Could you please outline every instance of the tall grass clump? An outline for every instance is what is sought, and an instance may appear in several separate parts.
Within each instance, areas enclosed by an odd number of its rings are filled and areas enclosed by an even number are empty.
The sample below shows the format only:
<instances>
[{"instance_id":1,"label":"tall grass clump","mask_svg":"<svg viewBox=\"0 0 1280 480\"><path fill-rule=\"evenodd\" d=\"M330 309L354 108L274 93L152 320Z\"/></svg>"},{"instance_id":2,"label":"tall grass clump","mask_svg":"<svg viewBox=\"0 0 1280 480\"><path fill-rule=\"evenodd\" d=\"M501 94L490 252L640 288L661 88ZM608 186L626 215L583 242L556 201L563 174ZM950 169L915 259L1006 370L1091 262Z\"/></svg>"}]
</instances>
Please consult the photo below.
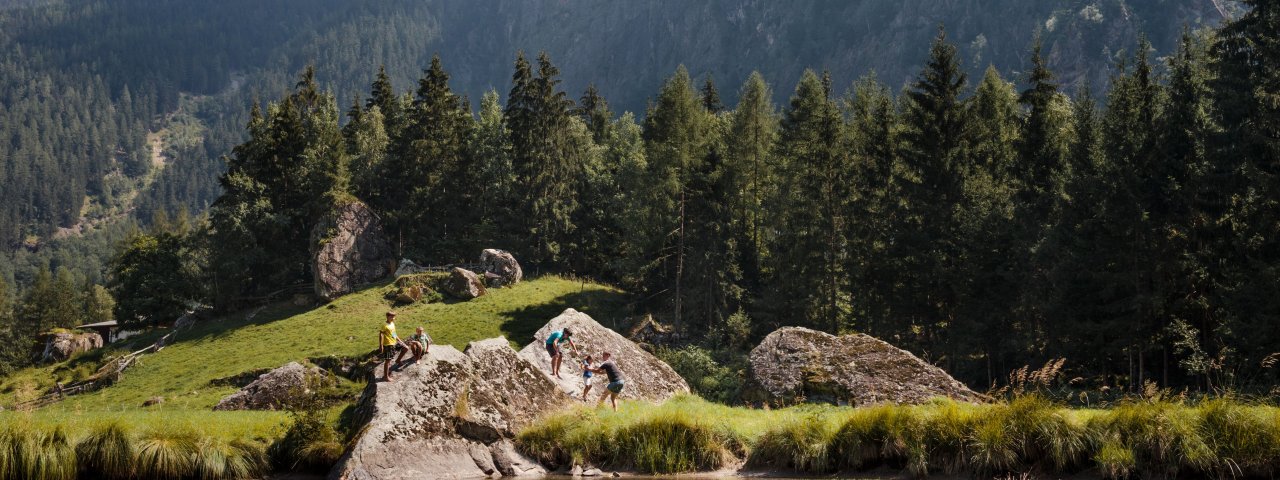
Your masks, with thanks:
<instances>
[{"instance_id":1,"label":"tall grass clump","mask_svg":"<svg viewBox=\"0 0 1280 480\"><path fill-rule=\"evenodd\" d=\"M329 421L324 410L317 409L296 412L284 435L269 446L269 458L276 468L282 471L305 471L319 473L327 472L339 460L345 449L342 436Z\"/></svg>"},{"instance_id":2,"label":"tall grass clump","mask_svg":"<svg viewBox=\"0 0 1280 480\"><path fill-rule=\"evenodd\" d=\"M1198 406L1201 418L1199 428L1200 434L1218 460L1218 475L1224 477L1273 477L1280 472L1280 411L1269 407L1248 405L1220 398L1207 401Z\"/></svg>"},{"instance_id":3,"label":"tall grass clump","mask_svg":"<svg viewBox=\"0 0 1280 480\"><path fill-rule=\"evenodd\" d=\"M176 480L194 477L198 474L195 459L198 454L199 439L193 432L178 430L151 429L141 437L137 445L137 454L136 471L137 477L161 480Z\"/></svg>"},{"instance_id":4,"label":"tall grass clump","mask_svg":"<svg viewBox=\"0 0 1280 480\"><path fill-rule=\"evenodd\" d=\"M837 466L830 452L832 440L835 433L829 422L817 415L810 414L791 419L776 427L767 431L760 437L751 451L750 464L757 467L769 466L776 468L786 468L801 472L819 474L832 472Z\"/></svg>"},{"instance_id":5,"label":"tall grass clump","mask_svg":"<svg viewBox=\"0 0 1280 480\"><path fill-rule=\"evenodd\" d=\"M132 478L134 471L135 453L133 440L127 430L121 424L113 422L99 426L77 443L75 450L81 475L86 478L101 478L107 480L119 480Z\"/></svg>"},{"instance_id":6,"label":"tall grass clump","mask_svg":"<svg viewBox=\"0 0 1280 480\"><path fill-rule=\"evenodd\" d=\"M1086 462L1090 440L1084 424L1075 420L1065 408L1038 395L1031 394L1015 398L1011 401L985 407L979 416L969 444L971 469L978 473L989 474L1036 470L1060 472L1069 472L1081 467Z\"/></svg>"},{"instance_id":7,"label":"tall grass clump","mask_svg":"<svg viewBox=\"0 0 1280 480\"><path fill-rule=\"evenodd\" d=\"M0 458L3 463L0 473L5 478L17 479L72 480L76 477L76 458L75 453L63 429L59 427L50 432L45 432L26 426L10 426L3 434L3 443L0 447L6 451Z\"/></svg>"},{"instance_id":8,"label":"tall grass clump","mask_svg":"<svg viewBox=\"0 0 1280 480\"><path fill-rule=\"evenodd\" d=\"M1180 403L1156 399L1123 404L1090 419L1088 428L1094 432L1096 445L1095 461L1102 469L1119 477L1135 474L1150 477L1175 477L1181 472L1193 472L1203 474L1214 471L1219 460L1200 433L1201 422L1197 410Z\"/></svg>"},{"instance_id":9,"label":"tall grass clump","mask_svg":"<svg viewBox=\"0 0 1280 480\"><path fill-rule=\"evenodd\" d=\"M727 463L726 459L732 458L726 436L718 432L708 424L694 419L688 414L677 411L664 411L621 428L615 438L620 451L630 454L629 463L641 472L667 474L719 469Z\"/></svg>"},{"instance_id":10,"label":"tall grass clump","mask_svg":"<svg viewBox=\"0 0 1280 480\"><path fill-rule=\"evenodd\" d=\"M224 479L233 480L259 478L268 468L265 453L257 445L240 440L227 441L214 437L202 437L197 441L194 463L196 477L202 480L215 480Z\"/></svg>"},{"instance_id":11,"label":"tall grass clump","mask_svg":"<svg viewBox=\"0 0 1280 480\"><path fill-rule=\"evenodd\" d=\"M882 405L878 406L856 409L833 435L833 454L838 468L863 469L884 465L906 470L915 475L927 475L929 467L928 423L926 416L920 407Z\"/></svg>"}]
</instances>

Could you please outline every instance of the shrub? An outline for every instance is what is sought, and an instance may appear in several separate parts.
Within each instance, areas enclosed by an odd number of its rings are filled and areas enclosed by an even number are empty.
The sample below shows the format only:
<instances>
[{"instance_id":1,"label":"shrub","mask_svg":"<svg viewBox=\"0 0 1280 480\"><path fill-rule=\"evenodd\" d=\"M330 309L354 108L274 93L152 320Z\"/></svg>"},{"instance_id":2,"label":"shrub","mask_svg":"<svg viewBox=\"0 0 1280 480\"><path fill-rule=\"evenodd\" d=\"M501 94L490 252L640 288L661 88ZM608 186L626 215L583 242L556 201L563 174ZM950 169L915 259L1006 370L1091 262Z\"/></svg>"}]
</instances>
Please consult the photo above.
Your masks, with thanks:
<instances>
[{"instance_id":1,"label":"shrub","mask_svg":"<svg viewBox=\"0 0 1280 480\"><path fill-rule=\"evenodd\" d=\"M1127 449L1132 457L1132 468L1138 473L1148 476L1176 476L1180 471L1209 472L1215 468L1218 458L1200 435L1200 420L1197 411L1182 404L1161 400L1122 404L1092 419L1089 427L1098 435L1100 446L1096 457L1100 464L1122 460L1127 456L1119 449Z\"/></svg>"},{"instance_id":2,"label":"shrub","mask_svg":"<svg viewBox=\"0 0 1280 480\"><path fill-rule=\"evenodd\" d=\"M693 391L701 397L711 401L728 404L736 403L740 398L744 380L742 372L746 368L743 357L731 356L733 361L725 363L716 360L714 351L694 346L687 346L679 349L659 348L657 355L687 381Z\"/></svg>"},{"instance_id":3,"label":"shrub","mask_svg":"<svg viewBox=\"0 0 1280 480\"><path fill-rule=\"evenodd\" d=\"M304 471L320 473L328 471L338 460L345 449L340 434L330 423L324 410L311 409L291 412L292 420L283 436L269 446L269 458L276 468L285 471Z\"/></svg>"}]
</instances>

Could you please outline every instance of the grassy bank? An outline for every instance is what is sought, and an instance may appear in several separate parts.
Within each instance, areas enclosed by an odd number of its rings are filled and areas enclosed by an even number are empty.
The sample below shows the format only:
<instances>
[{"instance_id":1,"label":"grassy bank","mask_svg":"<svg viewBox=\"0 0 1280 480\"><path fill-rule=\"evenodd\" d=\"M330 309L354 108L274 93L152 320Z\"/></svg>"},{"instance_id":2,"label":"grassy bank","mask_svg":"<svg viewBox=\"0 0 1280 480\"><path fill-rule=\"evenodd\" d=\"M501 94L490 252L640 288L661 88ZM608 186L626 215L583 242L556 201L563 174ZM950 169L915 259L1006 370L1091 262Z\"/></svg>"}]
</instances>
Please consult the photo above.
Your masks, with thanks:
<instances>
[{"instance_id":1,"label":"grassy bank","mask_svg":"<svg viewBox=\"0 0 1280 480\"><path fill-rule=\"evenodd\" d=\"M1192 404L1160 400L1137 401L1104 410L1068 409L1031 395L1006 403L974 405L941 400L926 405L853 408L803 406L775 411L725 407L688 396L657 406L626 402L617 413L583 407L544 419L520 434L519 443L525 452L555 466L585 464L655 473L673 473L737 468L819 474L887 467L913 475L962 474L985 476L1030 472L1069 474L1087 471L1113 479L1136 476L1269 477L1280 472L1280 408L1219 399Z\"/></svg>"},{"instance_id":2,"label":"grassy bank","mask_svg":"<svg viewBox=\"0 0 1280 480\"><path fill-rule=\"evenodd\" d=\"M83 355L68 362L23 370L0 381L0 437L0 478L61 479L67 465L79 468L95 464L76 454L79 443L111 430L112 445L130 444L132 451L124 462L148 469L108 478L237 478L244 470L234 465L226 468L237 475L213 475L210 464L199 467L185 460L247 459L257 462L268 446L284 437L291 416L282 412L214 412L211 407L237 388L217 380L318 357L360 357L374 350L376 332L390 303L384 298L388 285L377 285L321 306L300 306L285 302L204 322L175 336L175 342L158 352L144 356L117 384L93 393L75 396L33 412L13 412L12 405L50 388L54 381L68 382L95 372L106 352ZM504 335L517 347L530 341L535 331L568 306L588 313L606 326L622 328L627 294L598 284L550 276L532 279L509 288L491 289L485 296L466 302L447 301L398 307L400 334L408 336L416 326L424 326L437 342L461 348L471 341ZM32 452L35 445L56 455L13 464L15 452ZM292 442L302 451L317 444L331 450L335 440L311 441L316 432L300 431L307 442ZM157 330L117 351L133 350L166 332ZM327 409L324 421L336 427L343 404ZM362 384L345 381L340 386L354 399ZM143 402L156 396L164 399L160 405L143 408ZM333 437L333 428L316 430ZM292 470L293 465L276 466Z\"/></svg>"},{"instance_id":3,"label":"grassy bank","mask_svg":"<svg viewBox=\"0 0 1280 480\"><path fill-rule=\"evenodd\" d=\"M282 303L205 322L178 334L175 343L143 358L140 364L130 369L118 384L98 392L74 397L48 408L59 410L93 410L104 411L136 409L152 397L164 397L163 410L208 410L221 398L235 391L235 387L210 384L213 380L311 358L330 356L351 357L365 355L375 349L375 334L390 303L383 298L387 285L378 285L318 307ZM519 347L529 342L533 333L565 308L572 307L587 312L607 327L623 320L625 293L602 285L549 276L525 281L513 287L489 290L489 294L467 302L447 301L398 307L401 335L411 335L413 327L424 326L436 342L461 348L471 341L504 335ZM48 388L70 364L89 371L93 370L84 360L20 371L0 382L0 406L10 407L17 397Z\"/></svg>"},{"instance_id":4,"label":"grassy bank","mask_svg":"<svg viewBox=\"0 0 1280 480\"><path fill-rule=\"evenodd\" d=\"M268 456L269 438L279 426L278 419L256 412L248 412L200 419L190 417L190 422L180 422L170 413L161 418L133 415L80 417L69 419L58 419L48 415L7 414L0 418L4 425L0 430L0 479L67 480L78 478L124 479L131 478L176 479L198 478L211 480L259 478L273 468Z\"/></svg>"}]
</instances>

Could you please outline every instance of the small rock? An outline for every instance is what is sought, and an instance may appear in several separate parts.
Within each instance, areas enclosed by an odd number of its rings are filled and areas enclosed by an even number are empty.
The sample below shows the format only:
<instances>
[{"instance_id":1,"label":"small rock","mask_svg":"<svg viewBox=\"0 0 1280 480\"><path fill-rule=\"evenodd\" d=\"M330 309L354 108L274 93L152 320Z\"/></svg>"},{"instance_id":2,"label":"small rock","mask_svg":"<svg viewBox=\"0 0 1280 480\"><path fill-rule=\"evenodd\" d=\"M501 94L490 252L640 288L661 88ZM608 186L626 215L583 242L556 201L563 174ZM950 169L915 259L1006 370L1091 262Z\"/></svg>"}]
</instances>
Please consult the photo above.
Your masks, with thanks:
<instances>
[{"instance_id":1,"label":"small rock","mask_svg":"<svg viewBox=\"0 0 1280 480\"><path fill-rule=\"evenodd\" d=\"M148 407L160 405L164 403L164 398L158 396L150 398L143 402L143 407Z\"/></svg>"},{"instance_id":2,"label":"small rock","mask_svg":"<svg viewBox=\"0 0 1280 480\"><path fill-rule=\"evenodd\" d=\"M613 471L615 472L612 472L611 476L615 478L621 477L621 475L619 472Z\"/></svg>"},{"instance_id":3,"label":"small rock","mask_svg":"<svg viewBox=\"0 0 1280 480\"><path fill-rule=\"evenodd\" d=\"M582 471L581 476L588 477L598 477L603 475L603 473L600 469L596 468L590 468Z\"/></svg>"},{"instance_id":4,"label":"small rock","mask_svg":"<svg viewBox=\"0 0 1280 480\"><path fill-rule=\"evenodd\" d=\"M309 393L310 380L326 373L315 367L308 368L296 362L292 362L281 367L263 374L237 392L224 398L215 406L213 410L275 410L287 407L300 394Z\"/></svg>"},{"instance_id":5,"label":"small rock","mask_svg":"<svg viewBox=\"0 0 1280 480\"><path fill-rule=\"evenodd\" d=\"M458 267L456 267L451 270L449 278L444 283L444 291L453 297L464 300L468 300L476 298L485 294L485 287L477 275L469 270Z\"/></svg>"},{"instance_id":6,"label":"small rock","mask_svg":"<svg viewBox=\"0 0 1280 480\"><path fill-rule=\"evenodd\" d=\"M570 470L569 474L575 477L582 476L584 470L582 466L578 465L574 465L572 469Z\"/></svg>"}]
</instances>

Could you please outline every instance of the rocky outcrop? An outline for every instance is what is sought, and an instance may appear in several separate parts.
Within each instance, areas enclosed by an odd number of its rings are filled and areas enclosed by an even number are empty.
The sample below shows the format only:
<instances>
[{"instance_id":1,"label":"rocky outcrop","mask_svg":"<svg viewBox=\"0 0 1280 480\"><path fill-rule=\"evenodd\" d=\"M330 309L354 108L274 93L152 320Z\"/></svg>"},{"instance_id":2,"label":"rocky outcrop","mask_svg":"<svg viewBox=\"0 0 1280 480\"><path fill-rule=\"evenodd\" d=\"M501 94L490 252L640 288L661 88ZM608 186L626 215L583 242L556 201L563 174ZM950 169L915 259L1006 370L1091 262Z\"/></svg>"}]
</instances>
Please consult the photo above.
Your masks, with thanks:
<instances>
[{"instance_id":1,"label":"rocky outcrop","mask_svg":"<svg viewBox=\"0 0 1280 480\"><path fill-rule=\"evenodd\" d=\"M358 201L351 201L336 207L316 224L311 234L312 248L312 265L315 295L325 300L331 300L355 290L358 286L378 280L390 274L395 267L396 261L377 215L364 204Z\"/></svg>"},{"instance_id":2,"label":"rocky outcrop","mask_svg":"<svg viewBox=\"0 0 1280 480\"><path fill-rule=\"evenodd\" d=\"M962 401L983 401L983 396L974 392L939 368L881 340L862 334L837 336L805 328L786 327L769 334L750 354L751 374L759 399L785 404L801 401L812 401L859 405L882 403L921 403L935 397L947 397Z\"/></svg>"},{"instance_id":3,"label":"rocky outcrop","mask_svg":"<svg viewBox=\"0 0 1280 480\"><path fill-rule=\"evenodd\" d=\"M365 424L352 446L330 473L329 478L336 480L377 480L439 478L474 478L497 475L513 476L545 474L541 466L517 452L511 440L519 430L540 416L568 405L572 400L558 390L548 375L513 351L504 337L470 343L463 353L447 345L436 345L421 362L409 365L397 374L394 382L370 382L357 407L357 414Z\"/></svg>"},{"instance_id":4,"label":"rocky outcrop","mask_svg":"<svg viewBox=\"0 0 1280 480\"><path fill-rule=\"evenodd\" d=\"M602 353L608 351L628 382L620 397L626 399L665 400L675 395L689 392L688 384L667 364L616 332L601 325L589 316L570 308L538 330L531 342L520 351L520 356L537 366L545 372L550 372L551 365L550 358L545 349L545 339L554 331L569 327L573 333L572 338L582 355L591 355L598 365ZM573 351L566 345L566 357L562 365L561 378L555 380L563 391L576 397L581 396L582 384L582 372L577 359L573 358ZM593 390L593 395L604 390L598 388Z\"/></svg>"},{"instance_id":5,"label":"rocky outcrop","mask_svg":"<svg viewBox=\"0 0 1280 480\"><path fill-rule=\"evenodd\" d=\"M60 332L47 335L41 358L43 362L56 362L65 361L75 354L85 352L102 347L104 343L103 338L98 333L90 332L80 333Z\"/></svg>"},{"instance_id":6,"label":"rocky outcrop","mask_svg":"<svg viewBox=\"0 0 1280 480\"><path fill-rule=\"evenodd\" d=\"M299 395L310 393L315 380L327 376L324 371L314 367L308 368L296 362L292 362L261 375L255 380L234 393L224 398L215 406L213 410L276 410L289 407Z\"/></svg>"},{"instance_id":7,"label":"rocky outcrop","mask_svg":"<svg viewBox=\"0 0 1280 480\"><path fill-rule=\"evenodd\" d=\"M450 272L448 279L443 282L443 290L452 297L463 300L468 300L476 298L486 293L485 287L478 276L473 271L458 267L454 267Z\"/></svg>"},{"instance_id":8,"label":"rocky outcrop","mask_svg":"<svg viewBox=\"0 0 1280 480\"><path fill-rule=\"evenodd\" d=\"M483 274L489 287L498 288L516 284L521 280L523 275L521 267L512 254L503 250L495 249L484 249L480 257L480 262L483 267Z\"/></svg>"}]
</instances>

